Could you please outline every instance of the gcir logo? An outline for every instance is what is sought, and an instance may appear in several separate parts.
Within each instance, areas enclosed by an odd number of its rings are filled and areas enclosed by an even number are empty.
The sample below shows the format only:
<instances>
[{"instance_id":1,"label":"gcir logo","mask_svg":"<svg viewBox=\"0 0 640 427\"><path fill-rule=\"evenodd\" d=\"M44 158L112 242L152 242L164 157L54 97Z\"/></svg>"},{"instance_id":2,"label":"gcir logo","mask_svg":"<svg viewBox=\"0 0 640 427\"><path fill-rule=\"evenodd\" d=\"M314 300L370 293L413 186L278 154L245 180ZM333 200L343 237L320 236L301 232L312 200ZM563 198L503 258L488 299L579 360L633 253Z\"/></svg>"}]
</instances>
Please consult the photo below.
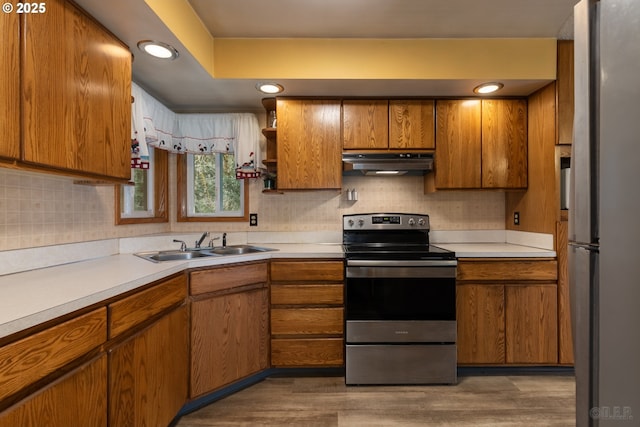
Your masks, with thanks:
<instances>
[{"instance_id":1,"label":"gcir logo","mask_svg":"<svg viewBox=\"0 0 640 427\"><path fill-rule=\"evenodd\" d=\"M626 421L633 420L633 416L632 414L631 407L625 406L615 406L611 407L607 406L603 406L599 407L594 407L590 409L589 414L592 419L605 420L611 420Z\"/></svg>"}]
</instances>

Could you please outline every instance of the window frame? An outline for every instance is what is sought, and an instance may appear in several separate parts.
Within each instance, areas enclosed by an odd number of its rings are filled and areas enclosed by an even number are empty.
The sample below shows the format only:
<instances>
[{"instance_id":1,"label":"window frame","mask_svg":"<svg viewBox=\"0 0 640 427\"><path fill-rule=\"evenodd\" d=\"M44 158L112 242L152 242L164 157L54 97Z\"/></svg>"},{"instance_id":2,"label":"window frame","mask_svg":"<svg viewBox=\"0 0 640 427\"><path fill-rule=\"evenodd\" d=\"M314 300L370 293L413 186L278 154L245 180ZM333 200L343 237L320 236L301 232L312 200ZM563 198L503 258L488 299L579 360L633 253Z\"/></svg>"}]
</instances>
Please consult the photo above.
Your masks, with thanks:
<instances>
[{"instance_id":1,"label":"window frame","mask_svg":"<svg viewBox=\"0 0 640 427\"><path fill-rule=\"evenodd\" d=\"M221 216L223 215L209 216L203 215L191 216L188 211L188 201L189 197L188 186L188 154L177 154L177 222L249 222L249 185L248 180L244 180L243 194L244 192L243 203L244 210L241 216Z\"/></svg>"},{"instance_id":2,"label":"window frame","mask_svg":"<svg viewBox=\"0 0 640 427\"><path fill-rule=\"evenodd\" d=\"M153 200L153 214L150 216L131 216L123 217L121 210L121 203L120 199L122 190L120 185L115 186L115 221L116 225L155 223L169 222L168 213L168 175L169 153L165 150L153 148L152 166L151 169L154 191L152 196Z\"/></svg>"}]
</instances>

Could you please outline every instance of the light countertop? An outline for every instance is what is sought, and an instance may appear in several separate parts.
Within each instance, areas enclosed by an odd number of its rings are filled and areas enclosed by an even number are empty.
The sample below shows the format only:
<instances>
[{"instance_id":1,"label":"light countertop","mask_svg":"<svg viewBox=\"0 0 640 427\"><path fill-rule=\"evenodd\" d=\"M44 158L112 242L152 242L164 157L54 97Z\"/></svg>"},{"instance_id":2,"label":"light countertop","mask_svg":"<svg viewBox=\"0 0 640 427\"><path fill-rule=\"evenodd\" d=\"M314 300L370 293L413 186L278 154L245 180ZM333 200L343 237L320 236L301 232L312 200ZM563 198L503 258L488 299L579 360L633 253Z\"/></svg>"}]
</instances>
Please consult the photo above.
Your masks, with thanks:
<instances>
[{"instance_id":1,"label":"light countertop","mask_svg":"<svg viewBox=\"0 0 640 427\"><path fill-rule=\"evenodd\" d=\"M259 245L277 250L241 255L234 255L157 263L149 262L130 253L117 254L0 276L0 338L4 337L116 296L190 268L221 265L240 262L282 258L343 258L342 245L337 243L317 243L313 244L295 243L260 243ZM556 252L532 247L503 243L436 243L435 245L456 252L457 257L556 257Z\"/></svg>"},{"instance_id":2,"label":"light countertop","mask_svg":"<svg viewBox=\"0 0 640 427\"><path fill-rule=\"evenodd\" d=\"M544 257L556 257L556 252L551 250L537 248L528 246L506 243L434 243L434 245L455 252L458 258L491 257L501 258L533 257L531 258Z\"/></svg>"},{"instance_id":3,"label":"light countertop","mask_svg":"<svg viewBox=\"0 0 640 427\"><path fill-rule=\"evenodd\" d=\"M265 246L278 250L276 251L218 257L210 257L181 261L154 263L131 254L121 254L12 274L0 276L0 338L67 314L179 272L188 268L210 266L275 258L343 258L342 246L338 244L274 244Z\"/></svg>"}]
</instances>

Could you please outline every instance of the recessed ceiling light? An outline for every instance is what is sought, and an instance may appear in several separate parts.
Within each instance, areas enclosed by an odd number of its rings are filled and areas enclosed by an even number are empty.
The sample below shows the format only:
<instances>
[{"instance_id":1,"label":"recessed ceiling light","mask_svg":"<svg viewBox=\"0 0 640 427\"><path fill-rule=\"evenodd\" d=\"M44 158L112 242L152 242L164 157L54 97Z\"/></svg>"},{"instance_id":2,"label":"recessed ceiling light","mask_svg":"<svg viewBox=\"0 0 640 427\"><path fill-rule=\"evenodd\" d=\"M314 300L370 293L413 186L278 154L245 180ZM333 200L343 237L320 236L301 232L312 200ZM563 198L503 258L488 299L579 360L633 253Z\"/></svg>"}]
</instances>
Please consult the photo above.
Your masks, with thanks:
<instances>
[{"instance_id":1,"label":"recessed ceiling light","mask_svg":"<svg viewBox=\"0 0 640 427\"><path fill-rule=\"evenodd\" d=\"M492 82L488 83L485 83L478 86L473 89L474 93L481 94L487 94L495 92L499 90L505 86L501 83L497 82Z\"/></svg>"},{"instance_id":2,"label":"recessed ceiling light","mask_svg":"<svg viewBox=\"0 0 640 427\"><path fill-rule=\"evenodd\" d=\"M282 92L284 90L283 86L280 85L275 83L259 83L255 86L259 91L268 94L274 94Z\"/></svg>"},{"instance_id":3,"label":"recessed ceiling light","mask_svg":"<svg viewBox=\"0 0 640 427\"><path fill-rule=\"evenodd\" d=\"M178 51L172 46L166 43L149 40L144 40L137 43L138 47L144 52L148 54L157 58L164 59L170 59L172 60L178 57Z\"/></svg>"}]
</instances>

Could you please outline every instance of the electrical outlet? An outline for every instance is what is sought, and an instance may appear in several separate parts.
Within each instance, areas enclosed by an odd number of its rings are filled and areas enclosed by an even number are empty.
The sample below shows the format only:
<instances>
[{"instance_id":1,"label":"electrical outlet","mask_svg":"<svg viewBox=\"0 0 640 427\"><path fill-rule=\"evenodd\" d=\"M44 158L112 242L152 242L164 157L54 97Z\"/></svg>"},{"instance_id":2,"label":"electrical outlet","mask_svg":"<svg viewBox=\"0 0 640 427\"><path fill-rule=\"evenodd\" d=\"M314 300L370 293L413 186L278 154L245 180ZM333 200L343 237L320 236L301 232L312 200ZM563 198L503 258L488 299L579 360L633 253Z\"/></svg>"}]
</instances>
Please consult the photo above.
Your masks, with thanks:
<instances>
[{"instance_id":1,"label":"electrical outlet","mask_svg":"<svg viewBox=\"0 0 640 427\"><path fill-rule=\"evenodd\" d=\"M256 213L250 213L249 218L250 226L257 226L258 224L258 214Z\"/></svg>"},{"instance_id":2,"label":"electrical outlet","mask_svg":"<svg viewBox=\"0 0 640 427\"><path fill-rule=\"evenodd\" d=\"M514 216L513 219L514 225L519 225L520 223L520 213L518 212L514 212Z\"/></svg>"}]
</instances>

